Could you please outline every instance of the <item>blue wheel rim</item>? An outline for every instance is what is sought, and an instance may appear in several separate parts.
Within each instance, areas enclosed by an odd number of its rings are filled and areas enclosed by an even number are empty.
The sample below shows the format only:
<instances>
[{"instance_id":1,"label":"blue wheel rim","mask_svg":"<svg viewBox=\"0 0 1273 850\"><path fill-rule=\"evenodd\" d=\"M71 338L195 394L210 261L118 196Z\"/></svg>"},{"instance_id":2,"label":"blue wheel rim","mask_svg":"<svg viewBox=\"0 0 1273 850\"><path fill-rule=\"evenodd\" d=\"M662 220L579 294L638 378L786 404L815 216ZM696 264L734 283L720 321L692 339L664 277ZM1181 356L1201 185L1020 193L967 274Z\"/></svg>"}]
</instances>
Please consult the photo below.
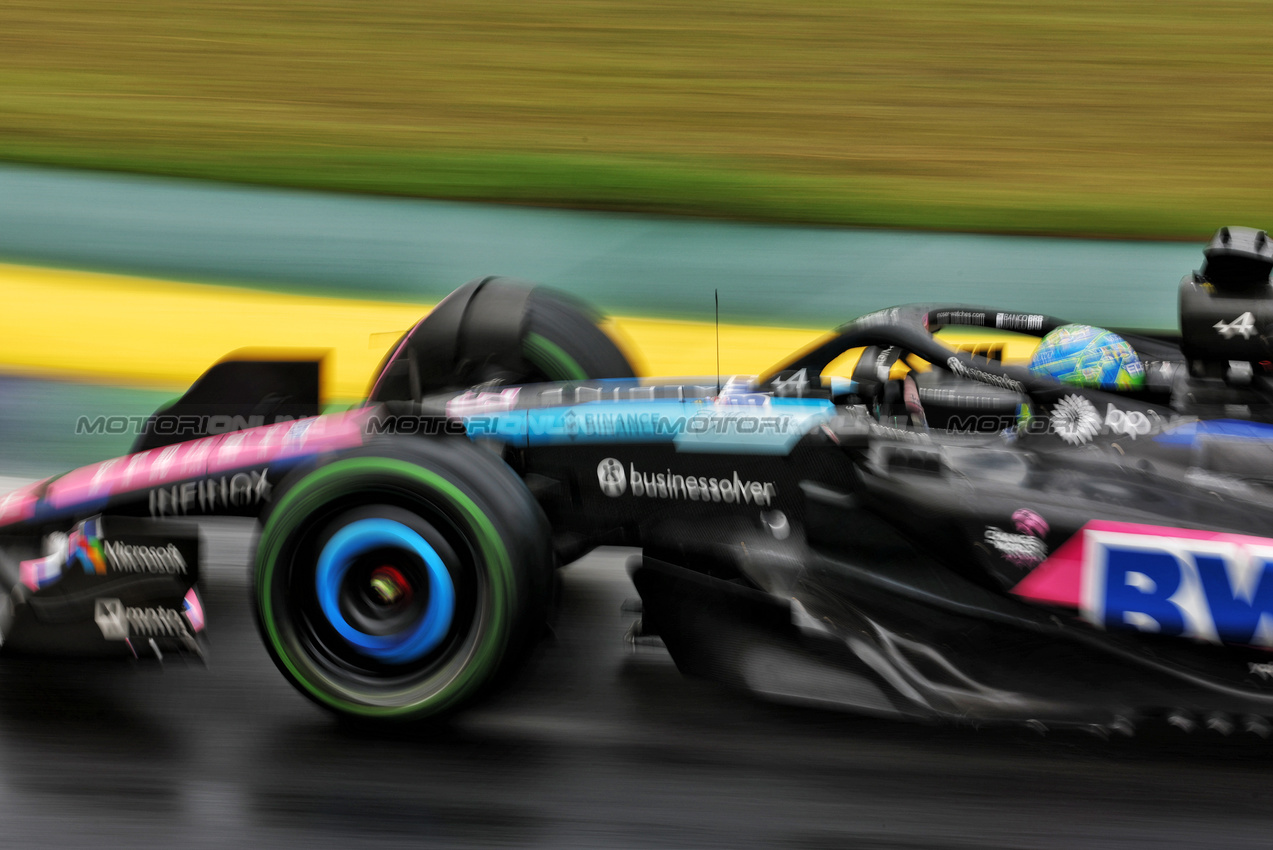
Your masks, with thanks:
<instances>
[{"instance_id":1,"label":"blue wheel rim","mask_svg":"<svg viewBox=\"0 0 1273 850\"><path fill-rule=\"evenodd\" d=\"M455 588L449 572L433 547L418 533L402 523L382 518L370 518L356 521L343 527L332 536L319 555L316 576L318 601L323 614L340 636L359 652L385 663L399 664L414 661L436 648L447 634L455 613ZM404 549L418 556L424 564L428 578L428 604L423 614L404 631L390 635L373 635L360 631L349 623L340 609L339 594L346 575L357 557L373 549L383 547Z\"/></svg>"}]
</instances>

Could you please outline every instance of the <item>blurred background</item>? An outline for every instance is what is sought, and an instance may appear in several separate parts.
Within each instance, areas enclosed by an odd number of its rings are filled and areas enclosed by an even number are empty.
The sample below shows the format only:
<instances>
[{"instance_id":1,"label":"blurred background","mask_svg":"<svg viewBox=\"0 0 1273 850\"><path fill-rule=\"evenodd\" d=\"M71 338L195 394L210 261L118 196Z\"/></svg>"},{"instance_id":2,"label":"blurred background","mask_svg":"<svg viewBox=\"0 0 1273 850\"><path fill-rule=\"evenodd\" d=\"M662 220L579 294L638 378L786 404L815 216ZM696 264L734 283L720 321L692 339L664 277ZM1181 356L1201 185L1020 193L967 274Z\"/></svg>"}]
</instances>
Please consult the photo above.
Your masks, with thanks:
<instances>
[{"instance_id":1,"label":"blurred background","mask_svg":"<svg viewBox=\"0 0 1273 850\"><path fill-rule=\"evenodd\" d=\"M1201 243L1221 224L1270 225L1273 53L1266 2L910 0L895 2L564 0L407 3L9 0L0 5L0 490L128 450L133 434L75 434L80 416L143 416L178 394L221 354L245 346L327 348L326 396L334 407L357 401L386 346L450 290L476 275L505 274L556 286L604 308L650 374L714 373L713 291L720 290L722 369L753 374L832 326L872 309L915 300L966 301L1120 327L1174 328L1176 281L1199 264ZM436 738L372 742L337 731L271 670L247 618L244 532L230 528L215 540L209 590L214 668L121 679L91 671L73 683L31 667L0 670L0 811L13 842L85 846L237 842L586 846L1012 847L1267 846L1266 748L1197 751L1171 741L1108 743L910 728L761 706L678 677L664 655L626 653L618 604L632 592L613 552L566 570L566 623L556 643L506 699Z\"/></svg>"},{"instance_id":2,"label":"blurred background","mask_svg":"<svg viewBox=\"0 0 1273 850\"><path fill-rule=\"evenodd\" d=\"M10 1L0 13L0 154L10 160L388 194L819 223L1074 235L1199 238L1223 220L1253 220L1267 212L1272 64L1261 2L1188 3L1183 0L1039 3L1010 0L907 0L886 4L717 0L693 3L600 0L379 2L177 2Z\"/></svg>"}]
</instances>

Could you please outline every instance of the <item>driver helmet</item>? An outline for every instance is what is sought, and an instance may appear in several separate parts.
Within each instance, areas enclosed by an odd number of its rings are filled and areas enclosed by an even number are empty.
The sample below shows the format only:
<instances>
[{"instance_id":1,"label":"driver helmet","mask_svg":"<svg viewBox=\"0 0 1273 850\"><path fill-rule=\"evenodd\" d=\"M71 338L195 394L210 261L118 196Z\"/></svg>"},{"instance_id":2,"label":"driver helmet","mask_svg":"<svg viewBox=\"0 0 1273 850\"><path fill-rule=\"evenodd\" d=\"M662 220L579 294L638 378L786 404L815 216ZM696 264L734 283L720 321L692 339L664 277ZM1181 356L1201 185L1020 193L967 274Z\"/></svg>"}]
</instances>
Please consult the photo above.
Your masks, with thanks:
<instances>
[{"instance_id":1,"label":"driver helmet","mask_svg":"<svg viewBox=\"0 0 1273 850\"><path fill-rule=\"evenodd\" d=\"M1068 324L1054 329L1044 336L1031 357L1029 368L1033 374L1049 376L1063 383L1084 387L1107 390L1135 390L1143 388L1145 376L1144 367L1132 346L1116 333L1090 325Z\"/></svg>"}]
</instances>

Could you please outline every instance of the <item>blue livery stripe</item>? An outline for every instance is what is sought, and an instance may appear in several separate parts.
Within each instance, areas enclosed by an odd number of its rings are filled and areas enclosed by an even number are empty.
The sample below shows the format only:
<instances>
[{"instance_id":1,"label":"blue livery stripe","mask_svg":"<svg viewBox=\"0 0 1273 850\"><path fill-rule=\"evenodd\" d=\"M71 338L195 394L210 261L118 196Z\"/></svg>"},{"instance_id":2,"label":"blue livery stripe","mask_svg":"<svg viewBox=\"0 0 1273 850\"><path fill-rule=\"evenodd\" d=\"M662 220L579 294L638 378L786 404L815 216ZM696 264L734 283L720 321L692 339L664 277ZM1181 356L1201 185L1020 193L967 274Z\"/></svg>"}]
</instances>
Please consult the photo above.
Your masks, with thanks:
<instances>
[{"instance_id":1,"label":"blue livery stripe","mask_svg":"<svg viewBox=\"0 0 1273 850\"><path fill-rule=\"evenodd\" d=\"M1154 438L1156 442L1172 445L1193 446L1199 438L1207 437L1247 441L1273 441L1273 425L1240 420L1221 419L1187 423L1170 429Z\"/></svg>"},{"instance_id":2,"label":"blue livery stripe","mask_svg":"<svg viewBox=\"0 0 1273 850\"><path fill-rule=\"evenodd\" d=\"M756 454L787 454L809 429L832 418L834 406L826 399L770 399L768 404L718 404L677 400L603 401L558 407L526 409L463 417L469 438L495 438L518 447L565 445L672 442L681 451Z\"/></svg>"}]
</instances>

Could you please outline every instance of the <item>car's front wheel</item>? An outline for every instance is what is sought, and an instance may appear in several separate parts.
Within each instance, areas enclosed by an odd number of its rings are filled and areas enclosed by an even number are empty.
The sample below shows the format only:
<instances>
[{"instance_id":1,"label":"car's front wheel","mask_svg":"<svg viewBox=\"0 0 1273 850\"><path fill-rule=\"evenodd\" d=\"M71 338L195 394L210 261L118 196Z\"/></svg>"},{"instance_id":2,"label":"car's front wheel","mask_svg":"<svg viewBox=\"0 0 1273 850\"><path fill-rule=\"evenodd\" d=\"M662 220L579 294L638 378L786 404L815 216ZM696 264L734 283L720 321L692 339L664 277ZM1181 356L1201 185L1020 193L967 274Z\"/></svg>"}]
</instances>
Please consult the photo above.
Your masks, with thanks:
<instances>
[{"instance_id":1,"label":"car's front wheel","mask_svg":"<svg viewBox=\"0 0 1273 850\"><path fill-rule=\"evenodd\" d=\"M546 521L525 485L500 459L465 442L445 440L366 450L333 460L286 483L265 521L258 545L254 581L258 624L272 659L301 692L325 708L354 718L419 720L439 716L463 706L485 691L541 631L548 600L552 560Z\"/></svg>"}]
</instances>

